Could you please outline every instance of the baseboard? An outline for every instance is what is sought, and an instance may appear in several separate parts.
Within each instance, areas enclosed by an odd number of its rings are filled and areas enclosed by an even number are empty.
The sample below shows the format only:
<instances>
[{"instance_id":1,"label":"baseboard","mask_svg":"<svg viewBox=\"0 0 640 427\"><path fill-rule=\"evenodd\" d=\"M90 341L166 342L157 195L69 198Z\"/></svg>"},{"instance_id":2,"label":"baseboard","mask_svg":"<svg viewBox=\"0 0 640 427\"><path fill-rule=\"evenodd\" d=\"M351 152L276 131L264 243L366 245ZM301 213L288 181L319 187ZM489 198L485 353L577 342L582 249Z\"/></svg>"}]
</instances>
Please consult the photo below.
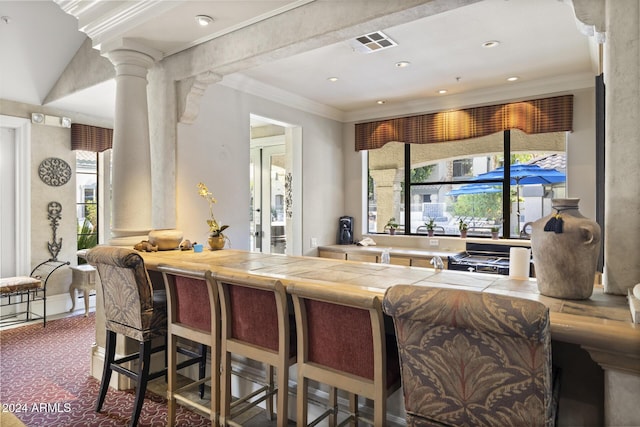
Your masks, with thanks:
<instances>
[{"instance_id":1,"label":"baseboard","mask_svg":"<svg viewBox=\"0 0 640 427\"><path fill-rule=\"evenodd\" d=\"M72 303L71 305L70 294L57 294L55 295L47 296L46 305L47 318L52 318L58 315L69 313ZM27 303L22 303L13 305L0 307L0 315L3 316L18 312L26 311ZM44 300L37 300L35 301L31 301L31 312L39 316L42 316L44 311ZM83 297L81 298L76 297L76 301L74 314L84 314L84 304ZM95 310L95 295L91 295L89 298L89 310Z\"/></svg>"}]
</instances>

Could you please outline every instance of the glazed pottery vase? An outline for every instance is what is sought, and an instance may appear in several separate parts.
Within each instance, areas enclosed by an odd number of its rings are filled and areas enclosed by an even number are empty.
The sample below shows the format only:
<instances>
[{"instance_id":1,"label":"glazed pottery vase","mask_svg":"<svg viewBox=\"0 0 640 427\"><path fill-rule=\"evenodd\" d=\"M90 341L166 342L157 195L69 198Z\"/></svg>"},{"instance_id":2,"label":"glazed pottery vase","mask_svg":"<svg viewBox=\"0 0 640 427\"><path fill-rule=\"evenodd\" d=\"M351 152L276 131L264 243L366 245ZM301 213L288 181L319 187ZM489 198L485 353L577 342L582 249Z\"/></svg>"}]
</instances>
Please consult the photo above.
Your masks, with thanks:
<instances>
[{"instance_id":1,"label":"glazed pottery vase","mask_svg":"<svg viewBox=\"0 0 640 427\"><path fill-rule=\"evenodd\" d=\"M596 222L583 216L579 211L579 199L552 199L553 213L534 222L531 231L531 246L539 293L551 297L571 299L587 299L592 295L601 239L601 228Z\"/></svg>"},{"instance_id":2,"label":"glazed pottery vase","mask_svg":"<svg viewBox=\"0 0 640 427\"><path fill-rule=\"evenodd\" d=\"M173 229L158 229L156 230L151 230L148 235L148 242L154 246L157 246L159 251L177 249L182 241L183 239L183 232L179 230Z\"/></svg>"},{"instance_id":3,"label":"glazed pottery vase","mask_svg":"<svg viewBox=\"0 0 640 427\"><path fill-rule=\"evenodd\" d=\"M226 241L226 237L222 234L220 234L216 236L209 236L208 241L209 247L210 245L211 250L220 250L224 248Z\"/></svg>"}]
</instances>

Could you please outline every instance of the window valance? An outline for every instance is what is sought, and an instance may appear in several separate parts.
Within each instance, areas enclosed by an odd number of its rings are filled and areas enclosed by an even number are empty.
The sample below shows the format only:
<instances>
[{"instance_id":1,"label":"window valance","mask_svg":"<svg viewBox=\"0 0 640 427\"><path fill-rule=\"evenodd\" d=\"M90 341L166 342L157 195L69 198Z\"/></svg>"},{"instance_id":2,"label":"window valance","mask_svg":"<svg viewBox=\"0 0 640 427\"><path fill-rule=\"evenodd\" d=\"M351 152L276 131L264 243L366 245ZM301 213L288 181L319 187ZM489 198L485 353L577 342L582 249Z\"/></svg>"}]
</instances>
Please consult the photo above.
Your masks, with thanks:
<instances>
[{"instance_id":1,"label":"window valance","mask_svg":"<svg viewBox=\"0 0 640 427\"><path fill-rule=\"evenodd\" d=\"M519 129L528 134L567 131L572 131L573 107L573 94L555 97L449 111L356 124L355 129L355 151L380 148L385 144L392 141L408 143L423 144L459 140L479 137L510 129Z\"/></svg>"},{"instance_id":2,"label":"window valance","mask_svg":"<svg viewBox=\"0 0 640 427\"><path fill-rule=\"evenodd\" d=\"M73 123L71 126L71 149L96 152L101 152L106 150L112 148L113 134L113 130L111 129Z\"/></svg>"}]
</instances>

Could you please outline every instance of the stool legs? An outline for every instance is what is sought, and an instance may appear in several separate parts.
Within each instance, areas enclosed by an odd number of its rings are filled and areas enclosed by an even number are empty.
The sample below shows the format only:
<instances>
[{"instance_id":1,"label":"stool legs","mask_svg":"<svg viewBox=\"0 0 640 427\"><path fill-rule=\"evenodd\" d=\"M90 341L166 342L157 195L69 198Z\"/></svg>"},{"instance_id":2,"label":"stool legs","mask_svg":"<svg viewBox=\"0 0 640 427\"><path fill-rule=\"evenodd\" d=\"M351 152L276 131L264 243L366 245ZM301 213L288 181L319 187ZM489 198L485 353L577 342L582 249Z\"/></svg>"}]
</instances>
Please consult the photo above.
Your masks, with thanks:
<instances>
[{"instance_id":1,"label":"stool legs","mask_svg":"<svg viewBox=\"0 0 640 427\"><path fill-rule=\"evenodd\" d=\"M199 379L203 379L206 375L207 353L207 345L203 344L200 344L200 354L201 356L199 364ZM204 397L205 387L204 383L199 386L200 397L201 399ZM214 369L211 370L213 371L212 375L217 375Z\"/></svg>"},{"instance_id":2,"label":"stool legs","mask_svg":"<svg viewBox=\"0 0 640 427\"><path fill-rule=\"evenodd\" d=\"M139 351L139 368L137 373L131 377L137 382L136 387L136 393L132 415L130 423L130 427L136 427L140 416L149 377L150 359L152 351L151 345L151 341L141 341ZM116 341L117 335L114 331L106 330L106 337L105 360L101 385L95 412L100 412L102 408L109 387L109 383L114 369L114 365L116 365L115 359Z\"/></svg>"},{"instance_id":3,"label":"stool legs","mask_svg":"<svg viewBox=\"0 0 640 427\"><path fill-rule=\"evenodd\" d=\"M144 396L146 391L149 374L150 359L151 353L151 341L140 342L140 359L136 395L134 406L134 410L131 421L130 427L135 427L138 421L144 400Z\"/></svg>"},{"instance_id":4,"label":"stool legs","mask_svg":"<svg viewBox=\"0 0 640 427\"><path fill-rule=\"evenodd\" d=\"M99 395L95 411L100 412L105 399L112 373L111 365L114 361L116 345L116 333L112 331L107 330L106 335L105 358L103 370L102 379Z\"/></svg>"}]
</instances>

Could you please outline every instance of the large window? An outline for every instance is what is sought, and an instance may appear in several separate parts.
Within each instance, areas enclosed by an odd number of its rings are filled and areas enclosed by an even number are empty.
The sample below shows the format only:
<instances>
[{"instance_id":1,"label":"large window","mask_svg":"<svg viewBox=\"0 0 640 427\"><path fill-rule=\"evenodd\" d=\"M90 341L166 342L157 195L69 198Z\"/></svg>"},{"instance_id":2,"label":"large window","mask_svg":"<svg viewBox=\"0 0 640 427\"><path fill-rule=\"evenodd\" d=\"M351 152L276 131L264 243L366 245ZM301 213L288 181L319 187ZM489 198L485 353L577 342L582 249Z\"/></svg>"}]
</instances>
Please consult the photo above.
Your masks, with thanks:
<instances>
[{"instance_id":1,"label":"large window","mask_svg":"<svg viewBox=\"0 0 640 427\"><path fill-rule=\"evenodd\" d=\"M99 153L88 151L76 150L76 206L77 228L77 249L83 249L90 248L97 245L98 241L98 193L98 163Z\"/></svg>"},{"instance_id":2,"label":"large window","mask_svg":"<svg viewBox=\"0 0 640 427\"><path fill-rule=\"evenodd\" d=\"M488 236L497 228L503 237L518 237L526 235L525 225L549 213L551 198L564 197L565 142L566 134L562 132L528 135L520 131L512 130L483 137L442 143L420 144L388 143L378 149L369 150L368 227L369 233L383 233L389 219L394 217L400 225L399 231L408 234L426 234L426 223L433 220L436 235L459 235L460 222L467 224L469 236Z\"/></svg>"}]
</instances>

